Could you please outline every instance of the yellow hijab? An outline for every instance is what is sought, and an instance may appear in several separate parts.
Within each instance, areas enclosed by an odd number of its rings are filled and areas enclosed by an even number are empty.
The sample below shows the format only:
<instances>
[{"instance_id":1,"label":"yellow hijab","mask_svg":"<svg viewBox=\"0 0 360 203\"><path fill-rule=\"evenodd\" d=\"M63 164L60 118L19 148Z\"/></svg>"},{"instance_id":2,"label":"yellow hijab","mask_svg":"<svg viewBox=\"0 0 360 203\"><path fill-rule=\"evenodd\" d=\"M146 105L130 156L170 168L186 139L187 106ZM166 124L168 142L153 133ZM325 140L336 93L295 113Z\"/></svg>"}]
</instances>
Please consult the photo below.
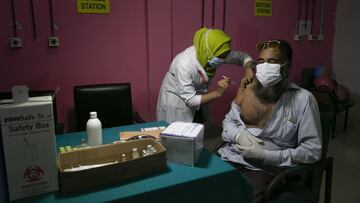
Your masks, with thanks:
<instances>
[{"instance_id":1,"label":"yellow hijab","mask_svg":"<svg viewBox=\"0 0 360 203\"><path fill-rule=\"evenodd\" d=\"M221 30L217 29L209 29L204 27L199 30L195 33L194 40L194 44L196 51L196 56L201 66L205 68L206 63L207 64L208 60L211 60L214 56L217 57L226 52L231 50L231 38ZM207 39L207 44L206 42Z\"/></svg>"}]
</instances>

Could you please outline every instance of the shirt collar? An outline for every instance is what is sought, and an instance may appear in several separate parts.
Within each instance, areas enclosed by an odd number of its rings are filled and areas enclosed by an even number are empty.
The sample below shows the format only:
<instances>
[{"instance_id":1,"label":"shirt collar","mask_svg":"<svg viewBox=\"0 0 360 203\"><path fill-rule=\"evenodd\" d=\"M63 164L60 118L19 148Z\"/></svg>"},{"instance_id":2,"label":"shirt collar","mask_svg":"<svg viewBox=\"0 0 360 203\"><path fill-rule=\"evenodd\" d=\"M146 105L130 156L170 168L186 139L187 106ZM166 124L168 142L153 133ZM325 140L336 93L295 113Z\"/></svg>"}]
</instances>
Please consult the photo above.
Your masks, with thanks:
<instances>
[{"instance_id":1,"label":"shirt collar","mask_svg":"<svg viewBox=\"0 0 360 203\"><path fill-rule=\"evenodd\" d=\"M291 82L289 88L289 90L300 90L301 88L297 85L295 83Z\"/></svg>"}]
</instances>

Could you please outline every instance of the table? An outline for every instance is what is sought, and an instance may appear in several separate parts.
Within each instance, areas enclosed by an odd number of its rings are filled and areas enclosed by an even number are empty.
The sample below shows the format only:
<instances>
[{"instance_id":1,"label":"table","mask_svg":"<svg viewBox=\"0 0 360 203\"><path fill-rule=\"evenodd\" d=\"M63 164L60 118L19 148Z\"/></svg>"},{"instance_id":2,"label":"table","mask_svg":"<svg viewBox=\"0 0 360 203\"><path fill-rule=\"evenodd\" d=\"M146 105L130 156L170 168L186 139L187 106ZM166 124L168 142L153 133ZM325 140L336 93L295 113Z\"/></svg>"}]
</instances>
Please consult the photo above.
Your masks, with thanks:
<instances>
[{"instance_id":1,"label":"table","mask_svg":"<svg viewBox=\"0 0 360 203\"><path fill-rule=\"evenodd\" d=\"M150 176L141 177L110 186L97 188L90 191L68 195L64 195L59 192L54 192L19 200L14 202L74 202L130 202L134 203L139 202L169 202L173 203L180 202L194 202L198 203L205 202L222 202L251 202L251 195L252 191L249 180L233 167L205 149L201 155L195 167L186 166L173 163L168 163L168 170L164 172L154 174ZM145 127L163 126L167 126L167 122L160 121L103 129L103 144L110 143L119 139L119 132L124 131L138 130ZM86 138L86 132L78 132L74 133L69 133L56 136L57 148L68 145L76 146L80 144L82 138Z\"/></svg>"}]
</instances>

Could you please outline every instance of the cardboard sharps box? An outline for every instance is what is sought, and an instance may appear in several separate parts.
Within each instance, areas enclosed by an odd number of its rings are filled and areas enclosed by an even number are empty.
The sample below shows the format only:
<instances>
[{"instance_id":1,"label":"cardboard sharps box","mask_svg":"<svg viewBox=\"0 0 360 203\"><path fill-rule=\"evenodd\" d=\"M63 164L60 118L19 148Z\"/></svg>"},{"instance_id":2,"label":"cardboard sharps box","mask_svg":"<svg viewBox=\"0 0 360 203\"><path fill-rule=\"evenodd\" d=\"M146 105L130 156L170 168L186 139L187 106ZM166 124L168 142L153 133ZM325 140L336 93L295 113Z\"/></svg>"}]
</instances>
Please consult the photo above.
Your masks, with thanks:
<instances>
[{"instance_id":1,"label":"cardboard sharps box","mask_svg":"<svg viewBox=\"0 0 360 203\"><path fill-rule=\"evenodd\" d=\"M56 161L55 140L54 126L52 104L52 99L49 95L45 97L37 97L31 98L26 102L17 103L9 102L5 104L0 104L0 115L2 146L4 153L4 158L9 196L9 200L13 200L27 197L58 190L58 174Z\"/></svg>"}]
</instances>

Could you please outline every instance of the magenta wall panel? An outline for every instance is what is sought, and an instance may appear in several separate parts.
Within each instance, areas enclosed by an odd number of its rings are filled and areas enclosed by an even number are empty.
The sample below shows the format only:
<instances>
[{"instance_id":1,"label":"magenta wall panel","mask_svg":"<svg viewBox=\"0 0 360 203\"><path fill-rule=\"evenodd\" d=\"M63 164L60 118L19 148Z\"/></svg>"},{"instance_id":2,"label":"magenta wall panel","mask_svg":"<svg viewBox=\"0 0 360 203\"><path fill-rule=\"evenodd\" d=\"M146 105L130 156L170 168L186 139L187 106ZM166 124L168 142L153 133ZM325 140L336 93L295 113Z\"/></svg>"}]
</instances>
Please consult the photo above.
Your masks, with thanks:
<instances>
[{"instance_id":1,"label":"magenta wall panel","mask_svg":"<svg viewBox=\"0 0 360 203\"><path fill-rule=\"evenodd\" d=\"M168 69L172 59L172 55L171 20L171 9L172 3L168 0L158 0L156 1L148 1L148 20L147 18L148 26L148 50L149 62L148 66L149 70L149 86L150 98L146 98L151 100L148 105L150 115L147 116L152 120L156 120L156 106L158 94L162 81Z\"/></svg>"},{"instance_id":2,"label":"magenta wall panel","mask_svg":"<svg viewBox=\"0 0 360 203\"><path fill-rule=\"evenodd\" d=\"M1 46L6 57L1 59L1 90L9 90L14 84L26 84L31 89L54 89L59 86L60 90L57 96L59 116L59 121L65 121L71 129L73 124L73 96L72 89L74 85L104 83L131 82L135 110L148 114L149 108L145 105L148 101L148 85L147 60L145 14L144 1L123 0L119 1L111 1L111 14L76 14L76 1L54 1L54 21L58 28L54 33L60 38L60 46L56 48L47 48L47 39L50 34L50 29L48 7L48 1L36 1L35 7L38 29L38 37L35 41L32 37L31 21L29 17L30 7L23 1L16 1L16 7L19 13L18 18L19 23L23 25L23 29L19 31L19 35L25 43L21 49L11 49L8 45L8 38L13 34L8 24L12 22L9 10L2 12L1 25L7 26L1 34Z\"/></svg>"}]
</instances>

